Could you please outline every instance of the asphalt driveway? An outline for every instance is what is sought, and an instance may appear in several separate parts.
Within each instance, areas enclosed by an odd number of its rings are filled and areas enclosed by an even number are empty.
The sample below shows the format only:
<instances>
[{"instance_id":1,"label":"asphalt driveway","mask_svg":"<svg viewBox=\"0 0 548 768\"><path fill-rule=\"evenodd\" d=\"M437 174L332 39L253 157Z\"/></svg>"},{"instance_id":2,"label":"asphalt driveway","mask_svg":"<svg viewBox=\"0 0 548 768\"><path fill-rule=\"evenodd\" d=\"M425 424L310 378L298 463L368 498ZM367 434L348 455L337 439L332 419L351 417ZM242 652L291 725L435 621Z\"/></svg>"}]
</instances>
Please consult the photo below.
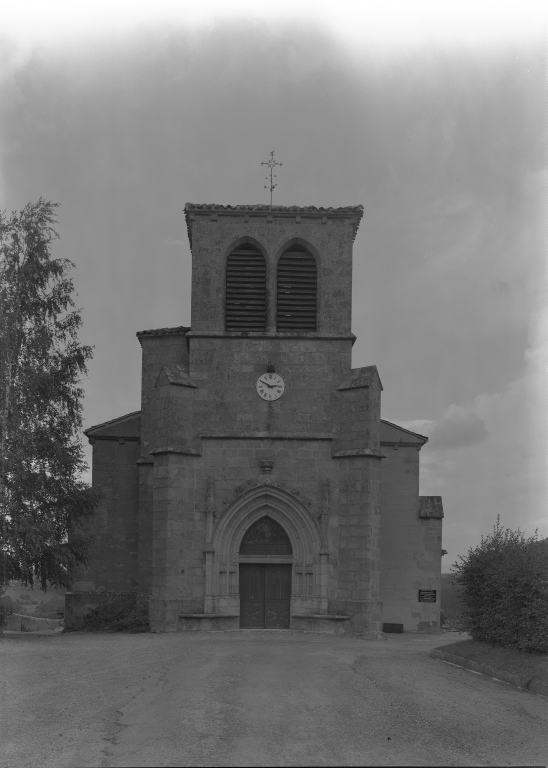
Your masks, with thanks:
<instances>
[{"instance_id":1,"label":"asphalt driveway","mask_svg":"<svg viewBox=\"0 0 548 768\"><path fill-rule=\"evenodd\" d=\"M11 768L54 768L94 766L230 766L441 765L454 766L546 764L548 757L548 700L430 658L429 649L458 639L458 635L391 635L385 642L283 631L258 630L233 632L125 635L118 634L6 635L0 644L2 659L2 765Z\"/></svg>"}]
</instances>

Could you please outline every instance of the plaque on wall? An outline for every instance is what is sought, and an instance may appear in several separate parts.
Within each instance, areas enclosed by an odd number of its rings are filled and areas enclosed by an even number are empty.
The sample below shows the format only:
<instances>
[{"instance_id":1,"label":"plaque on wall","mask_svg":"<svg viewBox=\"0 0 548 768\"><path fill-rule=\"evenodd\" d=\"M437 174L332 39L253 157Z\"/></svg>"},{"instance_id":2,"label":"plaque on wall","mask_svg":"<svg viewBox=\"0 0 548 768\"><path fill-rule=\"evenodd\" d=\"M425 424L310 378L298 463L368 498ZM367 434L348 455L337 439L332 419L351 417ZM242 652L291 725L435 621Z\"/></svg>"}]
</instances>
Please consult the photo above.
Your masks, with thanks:
<instances>
[{"instance_id":1,"label":"plaque on wall","mask_svg":"<svg viewBox=\"0 0 548 768\"><path fill-rule=\"evenodd\" d=\"M419 590L418 595L418 602L436 603L436 590Z\"/></svg>"}]
</instances>

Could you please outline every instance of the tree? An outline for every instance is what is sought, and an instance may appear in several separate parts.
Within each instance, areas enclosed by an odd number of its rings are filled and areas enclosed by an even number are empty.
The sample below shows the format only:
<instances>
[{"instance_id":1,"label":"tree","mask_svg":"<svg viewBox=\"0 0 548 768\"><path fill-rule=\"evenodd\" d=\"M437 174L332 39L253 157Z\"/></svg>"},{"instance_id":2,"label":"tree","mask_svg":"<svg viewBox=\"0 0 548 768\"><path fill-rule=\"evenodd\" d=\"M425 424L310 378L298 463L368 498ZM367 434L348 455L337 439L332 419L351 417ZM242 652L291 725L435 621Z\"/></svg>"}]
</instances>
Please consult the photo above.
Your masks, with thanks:
<instances>
[{"instance_id":1,"label":"tree","mask_svg":"<svg viewBox=\"0 0 548 768\"><path fill-rule=\"evenodd\" d=\"M82 472L87 468L79 435L82 424L80 379L86 372L86 363L93 356L91 347L79 344L77 334L83 320L72 299L73 284L67 273L74 265L69 260L51 257L51 244L58 236L54 228L56 204L40 199L16 213L0 212L0 508L1 542L0 584L16 579L31 587L36 579L45 591L48 584L69 587L76 568L87 562L87 539L77 530L78 520L92 513L99 499L82 479Z\"/></svg>"},{"instance_id":2,"label":"tree","mask_svg":"<svg viewBox=\"0 0 548 768\"><path fill-rule=\"evenodd\" d=\"M537 535L526 538L520 530L514 531L502 528L498 518L492 534L482 539L480 545L472 549L453 566L454 581L460 586L459 596L462 600L465 625L473 639L524 651L546 653L548 649L548 539L538 539Z\"/></svg>"}]
</instances>

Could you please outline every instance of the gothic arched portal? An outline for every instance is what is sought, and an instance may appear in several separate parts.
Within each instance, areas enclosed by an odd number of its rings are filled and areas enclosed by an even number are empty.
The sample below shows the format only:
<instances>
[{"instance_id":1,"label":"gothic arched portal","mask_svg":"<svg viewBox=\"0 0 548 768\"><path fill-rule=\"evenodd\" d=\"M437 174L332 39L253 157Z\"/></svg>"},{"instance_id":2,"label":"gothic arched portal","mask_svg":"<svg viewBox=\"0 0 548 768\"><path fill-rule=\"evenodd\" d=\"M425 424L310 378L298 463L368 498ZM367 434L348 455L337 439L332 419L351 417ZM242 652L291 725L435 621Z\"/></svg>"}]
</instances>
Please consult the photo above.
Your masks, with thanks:
<instances>
[{"instance_id":1,"label":"gothic arched portal","mask_svg":"<svg viewBox=\"0 0 548 768\"><path fill-rule=\"evenodd\" d=\"M289 613L318 613L327 608L327 583L324 563L321 554L321 539L318 526L308 508L291 493L275 485L258 485L236 499L223 513L216 523L213 531L211 557L206 568L206 603L208 611L223 614L241 613L242 586L245 593L244 580L251 571L246 574L244 566L262 566L249 578L268 579L265 566L276 566L280 569L277 575L271 570L272 579L285 580L285 588L281 582L273 590L290 589ZM277 549L277 552L268 552L269 548Z\"/></svg>"}]
</instances>

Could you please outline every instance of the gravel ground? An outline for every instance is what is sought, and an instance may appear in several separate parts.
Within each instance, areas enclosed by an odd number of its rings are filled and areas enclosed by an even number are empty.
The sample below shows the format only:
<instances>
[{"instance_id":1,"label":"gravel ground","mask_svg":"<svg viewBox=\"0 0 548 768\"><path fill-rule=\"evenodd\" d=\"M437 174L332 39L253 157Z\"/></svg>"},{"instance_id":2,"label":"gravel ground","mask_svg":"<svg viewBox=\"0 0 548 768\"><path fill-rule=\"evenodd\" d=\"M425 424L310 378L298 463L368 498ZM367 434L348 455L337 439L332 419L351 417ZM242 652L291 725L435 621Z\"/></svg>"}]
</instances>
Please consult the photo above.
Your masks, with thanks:
<instances>
[{"instance_id":1,"label":"gravel ground","mask_svg":"<svg viewBox=\"0 0 548 768\"><path fill-rule=\"evenodd\" d=\"M274 766L399 765L490 766L544 765L548 757L548 700L430 658L431 648L454 642L459 635L390 635L386 641L265 630L228 632L124 635L120 634L6 634L0 644L2 659L2 765L11 768L74 768L94 766Z\"/></svg>"}]
</instances>

